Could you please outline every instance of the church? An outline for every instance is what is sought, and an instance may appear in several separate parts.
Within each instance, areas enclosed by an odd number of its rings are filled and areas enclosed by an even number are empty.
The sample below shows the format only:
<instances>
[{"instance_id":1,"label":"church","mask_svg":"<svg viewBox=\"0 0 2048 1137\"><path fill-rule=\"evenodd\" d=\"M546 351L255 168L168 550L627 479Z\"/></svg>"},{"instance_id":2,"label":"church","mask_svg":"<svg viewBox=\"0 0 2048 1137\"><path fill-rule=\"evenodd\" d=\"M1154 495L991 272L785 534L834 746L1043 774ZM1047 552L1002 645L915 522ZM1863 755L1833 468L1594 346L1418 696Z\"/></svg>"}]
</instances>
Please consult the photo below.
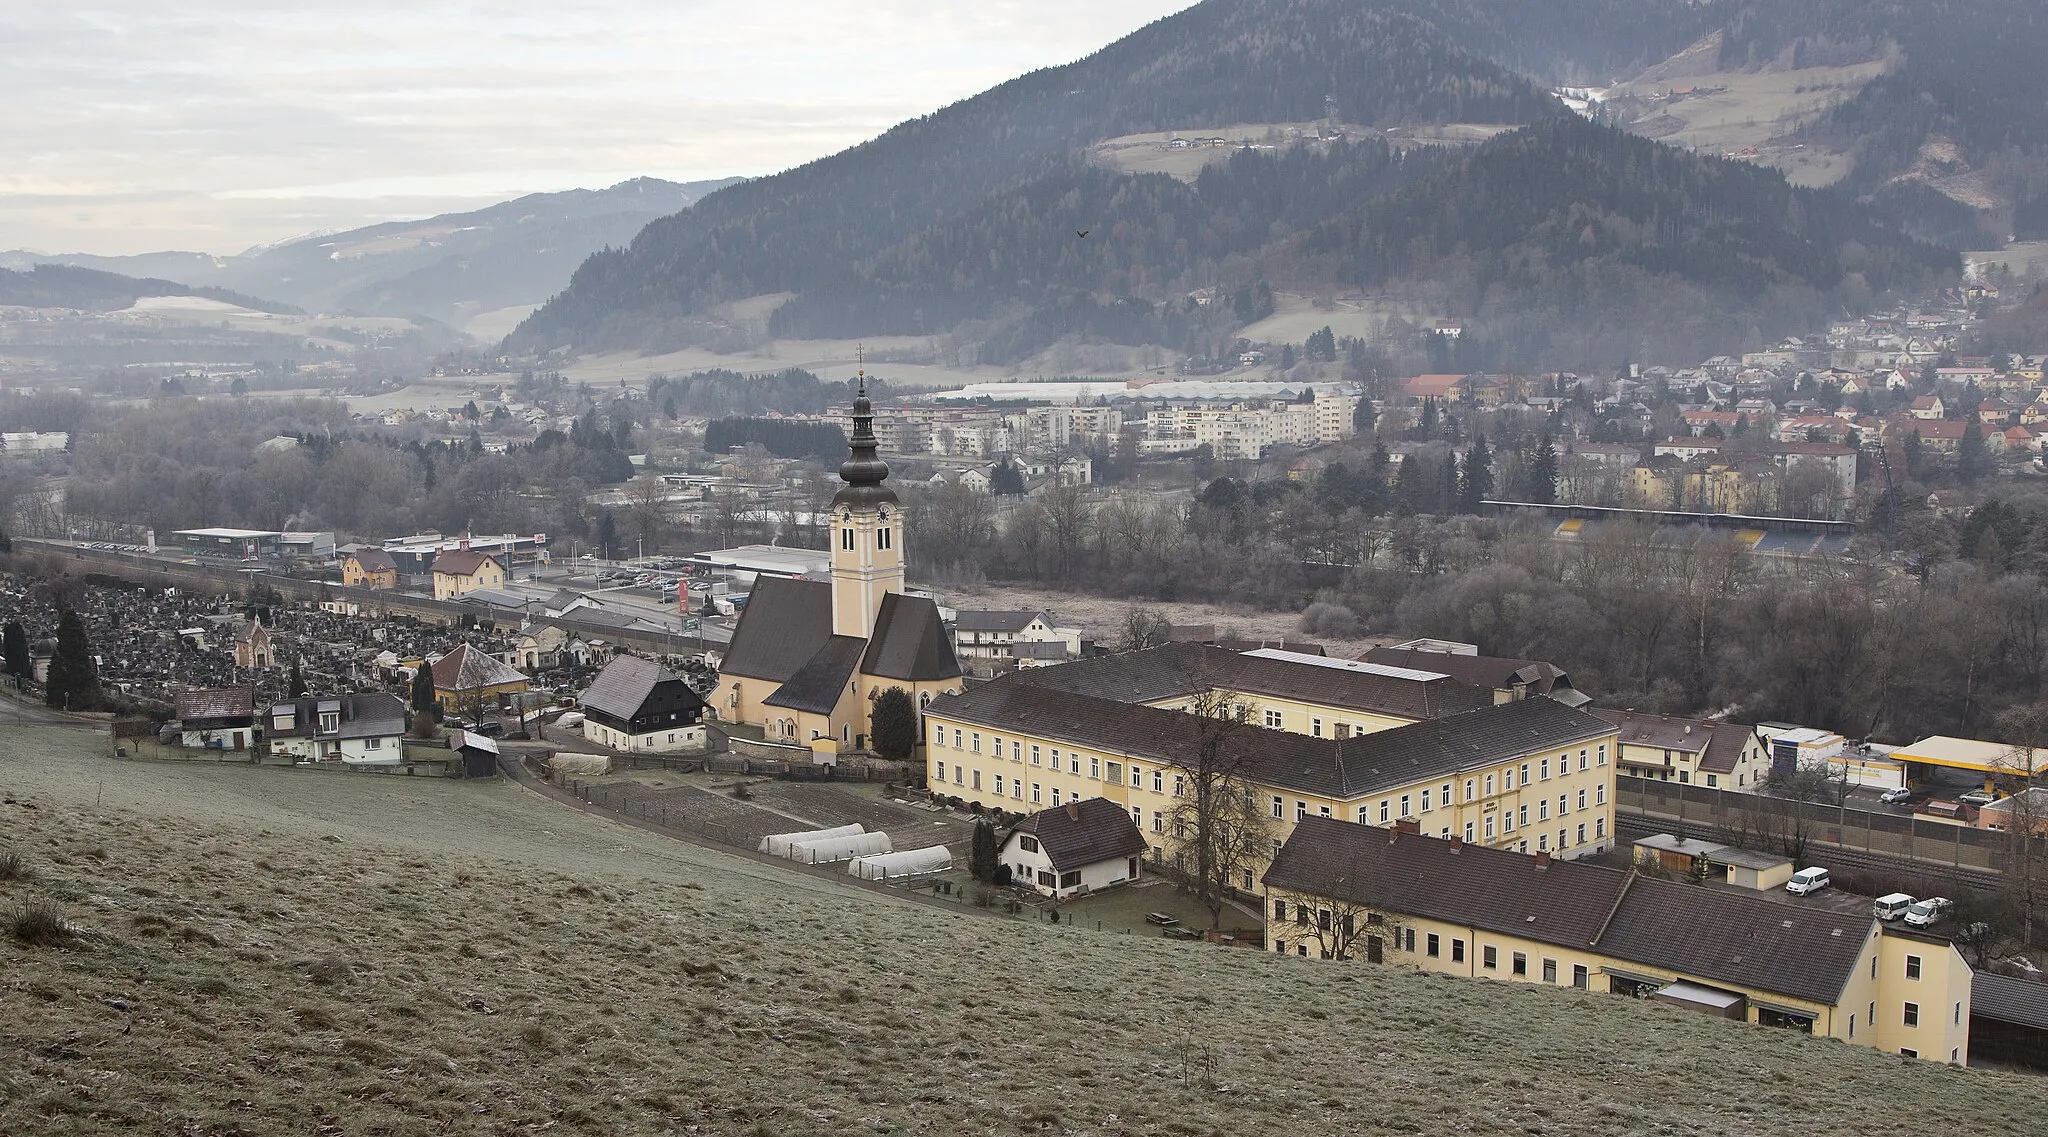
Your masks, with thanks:
<instances>
[{"instance_id":1,"label":"church","mask_svg":"<svg viewBox=\"0 0 2048 1137\"><path fill-rule=\"evenodd\" d=\"M831 501L832 543L829 581L759 577L724 656L714 709L724 721L760 726L767 741L808 746L819 752L867 748L875 699L891 688L903 688L920 708L937 695L961 692L963 673L936 603L904 593L903 509L887 484L888 466L878 455L863 372L854 405L850 454L839 470L844 485Z\"/></svg>"}]
</instances>

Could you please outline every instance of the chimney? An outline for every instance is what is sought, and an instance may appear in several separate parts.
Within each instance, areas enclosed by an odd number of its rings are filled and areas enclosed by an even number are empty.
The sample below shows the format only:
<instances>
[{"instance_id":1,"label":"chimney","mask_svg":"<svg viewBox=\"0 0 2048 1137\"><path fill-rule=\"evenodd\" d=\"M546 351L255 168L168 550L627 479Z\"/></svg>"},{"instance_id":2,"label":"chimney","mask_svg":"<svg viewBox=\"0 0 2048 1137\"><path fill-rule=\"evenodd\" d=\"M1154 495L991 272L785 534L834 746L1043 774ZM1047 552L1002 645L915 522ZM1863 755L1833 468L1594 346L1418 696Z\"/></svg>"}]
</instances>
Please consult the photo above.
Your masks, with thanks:
<instances>
[{"instance_id":1,"label":"chimney","mask_svg":"<svg viewBox=\"0 0 2048 1137\"><path fill-rule=\"evenodd\" d=\"M1547 851L1540 850L1534 854L1535 867L1539 869L1543 869L1547 868L1551 860L1551 854Z\"/></svg>"},{"instance_id":2,"label":"chimney","mask_svg":"<svg viewBox=\"0 0 2048 1137\"><path fill-rule=\"evenodd\" d=\"M1419 820L1412 818L1399 819L1395 824L1395 831L1403 833L1419 835L1420 831Z\"/></svg>"},{"instance_id":3,"label":"chimney","mask_svg":"<svg viewBox=\"0 0 2048 1137\"><path fill-rule=\"evenodd\" d=\"M1078 802L1070 801L1065 808L1069 820L1079 822L1079 817Z\"/></svg>"},{"instance_id":4,"label":"chimney","mask_svg":"<svg viewBox=\"0 0 2048 1137\"><path fill-rule=\"evenodd\" d=\"M1455 855L1461 851L1464 845L1462 837L1454 834L1449 839L1450 852Z\"/></svg>"}]
</instances>

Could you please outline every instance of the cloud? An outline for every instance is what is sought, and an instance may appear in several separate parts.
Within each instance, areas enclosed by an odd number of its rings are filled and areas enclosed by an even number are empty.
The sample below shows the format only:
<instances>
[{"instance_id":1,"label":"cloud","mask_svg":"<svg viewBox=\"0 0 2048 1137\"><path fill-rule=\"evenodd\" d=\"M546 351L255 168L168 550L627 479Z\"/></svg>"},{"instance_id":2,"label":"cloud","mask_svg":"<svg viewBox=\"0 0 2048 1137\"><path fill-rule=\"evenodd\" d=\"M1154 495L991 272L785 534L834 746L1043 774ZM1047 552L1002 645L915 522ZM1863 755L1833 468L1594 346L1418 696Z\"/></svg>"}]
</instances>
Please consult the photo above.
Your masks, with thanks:
<instances>
[{"instance_id":1,"label":"cloud","mask_svg":"<svg viewBox=\"0 0 2048 1137\"><path fill-rule=\"evenodd\" d=\"M301 233L472 206L518 193L597 185L643 174L680 180L771 173L842 148L1031 69L1070 61L1185 4L1188 0L868 0L864 3L707 0L354 0L214 0L184 7L155 0L18 0L0 7L0 100L21 109L0 139L0 246L119 254L175 247L223 253Z\"/></svg>"}]
</instances>

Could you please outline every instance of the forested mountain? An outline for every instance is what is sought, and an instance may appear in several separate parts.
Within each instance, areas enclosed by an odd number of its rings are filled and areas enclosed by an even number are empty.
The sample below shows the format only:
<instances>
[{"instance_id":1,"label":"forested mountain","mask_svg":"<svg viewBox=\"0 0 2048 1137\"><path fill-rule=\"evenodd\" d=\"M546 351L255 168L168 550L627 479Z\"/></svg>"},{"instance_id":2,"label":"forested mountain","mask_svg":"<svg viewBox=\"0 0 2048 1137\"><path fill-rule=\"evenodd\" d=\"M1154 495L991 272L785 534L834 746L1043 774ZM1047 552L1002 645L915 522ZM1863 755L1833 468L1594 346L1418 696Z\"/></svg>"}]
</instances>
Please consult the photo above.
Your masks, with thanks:
<instances>
[{"instance_id":1,"label":"forested mountain","mask_svg":"<svg viewBox=\"0 0 2048 1137\"><path fill-rule=\"evenodd\" d=\"M1067 66L1036 72L801 168L729 188L584 263L569 286L507 340L513 349L663 347L731 339L719 306L750 295L789 294L764 331L790 338L952 332L984 362L1016 362L1066 335L1206 354L1263 310L1190 298L1360 288L1475 321L1503 364L1612 362L1613 352L1731 350L1956 267L1956 259L1899 233L1963 247L2009 219L1942 177L1968 173L1968 189L2021 202L2013 224L2048 223L2048 110L2030 73L2044 43L2044 4L2018 0L1209 0ZM1780 70L1891 59L1891 70L1805 127L1811 140L1851 151L1856 171L1837 193L1794 189L1770 169L1695 156L1595 128L1565 113L1535 82L1604 83L1688 50L1695 67ZM1196 134L1231 123L1347 123L1349 142L1317 139L1240 151L1189 181L1105 169L1089 160L1090 144L1148 130ZM1474 151L1391 149L1369 126L1483 121L1526 126Z\"/></svg>"},{"instance_id":2,"label":"forested mountain","mask_svg":"<svg viewBox=\"0 0 2048 1137\"><path fill-rule=\"evenodd\" d=\"M476 313L538 303L561 288L575 268L592 252L627 241L651 220L677 211L735 179L683 184L642 177L604 189L533 194L475 211L302 238L222 258L193 253L160 253L129 257L47 256L20 253L0 254L0 264L21 268L35 262L62 263L117 272L140 271L166 274L188 285L223 287L276 298L319 312L431 317L457 326Z\"/></svg>"},{"instance_id":3,"label":"forested mountain","mask_svg":"<svg viewBox=\"0 0 2048 1137\"><path fill-rule=\"evenodd\" d=\"M60 264L34 264L27 272L0 268L0 305L78 309L88 311L118 311L132 306L140 297L193 296L217 300L253 310L282 313L297 312L295 308L217 288L189 286L166 280L130 277L114 273Z\"/></svg>"},{"instance_id":4,"label":"forested mountain","mask_svg":"<svg viewBox=\"0 0 2048 1137\"><path fill-rule=\"evenodd\" d=\"M698 316L719 302L768 293L850 287L860 263L932 226L944 224L1095 140L1146 131L1203 129L1244 122L1304 122L1327 118L1366 125L1412 122L1528 122L1565 113L1536 83L1456 47L1442 31L1410 15L1344 0L1211 0L1144 28L1075 64L1041 70L893 129L867 143L781 174L733 186L643 230L627 248L596 254L578 270L570 287L523 324L510 341L517 346L659 346L705 333Z\"/></svg>"}]
</instances>

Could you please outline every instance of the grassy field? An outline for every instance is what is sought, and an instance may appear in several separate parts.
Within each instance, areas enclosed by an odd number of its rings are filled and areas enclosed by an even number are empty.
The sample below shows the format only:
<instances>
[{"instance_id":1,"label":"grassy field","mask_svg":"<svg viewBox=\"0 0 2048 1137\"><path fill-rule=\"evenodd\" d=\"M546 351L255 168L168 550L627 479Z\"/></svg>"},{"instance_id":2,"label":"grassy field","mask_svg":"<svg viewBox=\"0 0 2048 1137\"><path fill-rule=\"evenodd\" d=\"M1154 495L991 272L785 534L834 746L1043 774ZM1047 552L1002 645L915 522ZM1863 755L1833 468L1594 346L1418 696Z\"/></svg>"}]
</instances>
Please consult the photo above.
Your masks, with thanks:
<instances>
[{"instance_id":1,"label":"grassy field","mask_svg":"<svg viewBox=\"0 0 2048 1137\"><path fill-rule=\"evenodd\" d=\"M1012 610L1052 610L1064 626L1077 627L1100 642L1113 645L1119 640L1128 612L1136 602L1028 586L984 583L944 586L942 592L948 604L957 608ZM1200 603L1144 601L1144 610L1164 617L1172 624L1214 624L1220 635L1227 633L1237 638L1272 640L1306 640L1324 645L1330 654L1353 658L1379 643L1392 642L1389 637L1346 639L1312 635L1299 631L1299 614Z\"/></svg>"},{"instance_id":2,"label":"grassy field","mask_svg":"<svg viewBox=\"0 0 2048 1137\"><path fill-rule=\"evenodd\" d=\"M1979 1134L2038 1134L2048 1082L1919 1064L1846 1045L1734 1025L1606 996L1469 982L932 910L660 839L562 808L510 785L113 762L76 732L28 727L0 732L0 867L17 854L27 878L0 880L0 913L53 902L76 932L54 944L0 937L0 1134L1083 1133L1861 1134L1926 1123Z\"/></svg>"}]
</instances>

